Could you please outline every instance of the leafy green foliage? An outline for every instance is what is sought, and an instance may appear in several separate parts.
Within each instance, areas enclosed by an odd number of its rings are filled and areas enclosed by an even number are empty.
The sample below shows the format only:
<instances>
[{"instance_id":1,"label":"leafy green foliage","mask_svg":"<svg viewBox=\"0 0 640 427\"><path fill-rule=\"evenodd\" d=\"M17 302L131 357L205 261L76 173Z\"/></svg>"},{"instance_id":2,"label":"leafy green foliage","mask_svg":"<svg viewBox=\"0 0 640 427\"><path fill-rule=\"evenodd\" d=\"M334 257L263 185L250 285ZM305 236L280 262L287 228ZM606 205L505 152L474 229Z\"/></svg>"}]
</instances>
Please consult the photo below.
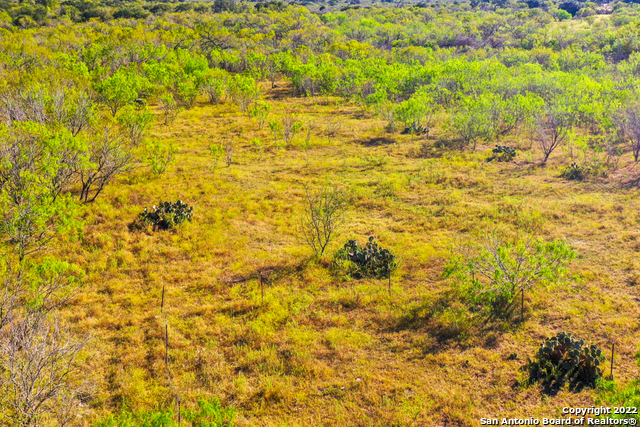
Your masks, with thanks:
<instances>
[{"instance_id":1,"label":"leafy green foliage","mask_svg":"<svg viewBox=\"0 0 640 427\"><path fill-rule=\"evenodd\" d=\"M15 122L12 128L1 127L0 155L0 245L8 245L21 261L27 256L44 248L53 239L62 233L79 226L74 217L78 208L67 191L74 180L74 172L86 159L85 146L67 130L53 131L43 124L28 122Z\"/></svg>"},{"instance_id":2,"label":"leafy green foliage","mask_svg":"<svg viewBox=\"0 0 640 427\"><path fill-rule=\"evenodd\" d=\"M586 345L583 340L577 340L570 333L562 332L555 336L546 339L541 345L533 361L529 358L529 363L524 368L529 371L529 382L534 383L539 381L548 386L559 387L565 383L569 384L570 388L578 390L586 386L595 387L596 381L602 377L602 363L606 360L601 350L595 345Z\"/></svg>"},{"instance_id":3,"label":"leafy green foliage","mask_svg":"<svg viewBox=\"0 0 640 427\"><path fill-rule=\"evenodd\" d=\"M151 88L150 82L144 77L133 71L125 69L118 69L114 74L105 78L94 86L95 90L99 93L102 101L110 110L113 116L124 106L132 103Z\"/></svg>"},{"instance_id":4,"label":"leafy green foliage","mask_svg":"<svg viewBox=\"0 0 640 427\"><path fill-rule=\"evenodd\" d=\"M519 293L521 300L521 312L524 308L524 293L543 281L558 281L563 273L568 262L575 257L574 251L562 240L548 242L538 238L530 237L522 239L508 239L494 233L485 236L483 240L477 243L459 245L445 271L445 276L455 279L454 286L474 304L492 314L510 318L513 314L515 298Z\"/></svg>"},{"instance_id":5,"label":"leafy green foliage","mask_svg":"<svg viewBox=\"0 0 640 427\"><path fill-rule=\"evenodd\" d=\"M121 109L117 117L117 120L125 137L127 137L133 146L138 146L151 126L153 119L153 115L147 108L139 108L137 109L130 105L128 105Z\"/></svg>"},{"instance_id":6,"label":"leafy green foliage","mask_svg":"<svg viewBox=\"0 0 640 427\"><path fill-rule=\"evenodd\" d=\"M464 145L471 145L475 151L476 146L479 141L488 139L491 135L491 128L489 112L489 108L490 102L487 96L471 97L464 97L455 111L450 117L450 125L461 139Z\"/></svg>"},{"instance_id":7,"label":"leafy green foliage","mask_svg":"<svg viewBox=\"0 0 640 427\"><path fill-rule=\"evenodd\" d=\"M228 81L227 86L227 90L230 96L238 105L243 113L247 112L251 104L259 99L260 90L254 78L248 76L238 75L233 75Z\"/></svg>"},{"instance_id":8,"label":"leafy green foliage","mask_svg":"<svg viewBox=\"0 0 640 427\"><path fill-rule=\"evenodd\" d=\"M339 250L335 254L333 260L334 267L345 269L350 276L357 279L370 277L377 278L388 278L391 273L397 268L398 264L397 258L386 248L379 247L373 236L370 236L367 243L363 246L359 246L356 240L350 240Z\"/></svg>"},{"instance_id":9,"label":"leafy green foliage","mask_svg":"<svg viewBox=\"0 0 640 427\"><path fill-rule=\"evenodd\" d=\"M191 221L193 208L179 200L174 203L166 201L161 203L157 206L154 205L151 210L145 208L143 212L139 214L134 224L134 228L141 228L151 226L155 230L160 230L173 229L186 221Z\"/></svg>"},{"instance_id":10,"label":"leafy green foliage","mask_svg":"<svg viewBox=\"0 0 640 427\"><path fill-rule=\"evenodd\" d=\"M201 399L198 403L197 408L192 410L185 410L182 415L187 424L180 424L176 421L176 417L171 410L140 413L125 412L117 416L111 416L96 423L94 427L177 427L180 425L185 425L191 427L233 427L236 410L230 406L226 407L221 404L218 398L209 400Z\"/></svg>"},{"instance_id":11,"label":"leafy green foliage","mask_svg":"<svg viewBox=\"0 0 640 427\"><path fill-rule=\"evenodd\" d=\"M628 413L608 414L606 417L616 419L633 419L640 422L640 414L634 412L632 408L638 408L640 405L640 380L636 379L627 384L623 387L618 386L615 381L609 380L599 380L598 385L600 390L599 394L599 398L596 402L597 405L602 405L613 407L628 408L632 409Z\"/></svg>"},{"instance_id":12,"label":"leafy green foliage","mask_svg":"<svg viewBox=\"0 0 640 427\"><path fill-rule=\"evenodd\" d=\"M403 133L423 134L428 134L433 122L434 115L439 106L435 102L427 87L424 87L414 94L407 100L401 102L395 112L399 120L404 123L404 127Z\"/></svg>"},{"instance_id":13,"label":"leafy green foliage","mask_svg":"<svg viewBox=\"0 0 640 427\"><path fill-rule=\"evenodd\" d=\"M178 151L174 144L170 143L166 143L159 140L154 140L145 143L144 148L145 153L144 158L154 174L159 175L165 173L170 164L174 161L175 155Z\"/></svg>"}]
</instances>

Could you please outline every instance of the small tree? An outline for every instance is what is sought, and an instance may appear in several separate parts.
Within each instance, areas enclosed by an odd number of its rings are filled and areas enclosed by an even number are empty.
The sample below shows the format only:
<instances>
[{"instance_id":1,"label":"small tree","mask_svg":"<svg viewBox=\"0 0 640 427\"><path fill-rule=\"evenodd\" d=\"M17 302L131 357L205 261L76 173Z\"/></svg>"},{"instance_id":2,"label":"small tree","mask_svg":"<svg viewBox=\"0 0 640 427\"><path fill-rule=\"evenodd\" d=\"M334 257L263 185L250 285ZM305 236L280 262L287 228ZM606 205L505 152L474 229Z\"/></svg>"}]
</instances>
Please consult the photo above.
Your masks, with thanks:
<instances>
[{"instance_id":1,"label":"small tree","mask_svg":"<svg viewBox=\"0 0 640 427\"><path fill-rule=\"evenodd\" d=\"M114 117L121 108L139 98L141 94L151 88L150 82L145 78L131 71L121 68L112 75L103 79L93 87L99 93L101 101L107 106Z\"/></svg>"},{"instance_id":2,"label":"small tree","mask_svg":"<svg viewBox=\"0 0 640 427\"><path fill-rule=\"evenodd\" d=\"M488 139L491 135L491 128L489 116L489 100L485 98L481 97L476 98L472 97L463 98L458 108L450 118L450 124L466 146L472 146L475 152L478 141Z\"/></svg>"},{"instance_id":3,"label":"small tree","mask_svg":"<svg viewBox=\"0 0 640 427\"><path fill-rule=\"evenodd\" d=\"M425 88L417 92L407 100L400 103L396 111L397 118L404 123L405 128L404 133L418 133L416 134L425 133L428 138L434 117L438 107L433 98Z\"/></svg>"},{"instance_id":4,"label":"small tree","mask_svg":"<svg viewBox=\"0 0 640 427\"><path fill-rule=\"evenodd\" d=\"M638 162L640 158L640 105L636 104L626 105L617 113L614 119L621 135L630 143L635 162Z\"/></svg>"},{"instance_id":5,"label":"small tree","mask_svg":"<svg viewBox=\"0 0 640 427\"><path fill-rule=\"evenodd\" d=\"M276 142L282 129L282 125L278 122L274 120L268 122L268 124L275 142Z\"/></svg>"},{"instance_id":6,"label":"small tree","mask_svg":"<svg viewBox=\"0 0 640 427\"><path fill-rule=\"evenodd\" d=\"M250 110L250 115L258 120L258 125L261 130L266 122L268 116L268 112L271 108L266 102L258 101L254 105Z\"/></svg>"},{"instance_id":7,"label":"small tree","mask_svg":"<svg viewBox=\"0 0 640 427\"><path fill-rule=\"evenodd\" d=\"M209 148L210 148L210 153L213 159L212 173L213 171L214 174L219 162L223 155L223 147L219 144L211 144Z\"/></svg>"},{"instance_id":8,"label":"small tree","mask_svg":"<svg viewBox=\"0 0 640 427\"><path fill-rule=\"evenodd\" d=\"M302 126L302 122L297 121L293 115L285 115L282 119L283 138L286 145L290 144L294 138L296 134Z\"/></svg>"},{"instance_id":9,"label":"small tree","mask_svg":"<svg viewBox=\"0 0 640 427\"><path fill-rule=\"evenodd\" d=\"M44 316L29 316L14 321L0 332L0 409L1 419L10 425L24 427L39 425L46 418L51 420L52 414L58 425L64 426L69 423L77 409L69 408L78 404L77 396L83 392L74 380L80 368L78 354L86 343L86 338L80 340L73 338L71 334L63 329L58 321Z\"/></svg>"},{"instance_id":10,"label":"small tree","mask_svg":"<svg viewBox=\"0 0 640 427\"><path fill-rule=\"evenodd\" d=\"M174 98L170 93L160 97L160 105L164 113L164 124L166 125L174 121L181 110L181 108L178 103Z\"/></svg>"},{"instance_id":11,"label":"small tree","mask_svg":"<svg viewBox=\"0 0 640 427\"><path fill-rule=\"evenodd\" d=\"M76 138L71 137L68 131L51 132L42 125L29 122L15 124L0 140L0 244L6 243L13 247L20 261L26 256L41 249L61 231L73 223L74 204L64 191L74 182L74 172L79 163L82 147Z\"/></svg>"},{"instance_id":12,"label":"small tree","mask_svg":"<svg viewBox=\"0 0 640 427\"><path fill-rule=\"evenodd\" d=\"M317 193L311 193L305 186L305 209L300 219L300 231L303 239L312 249L316 256L322 257L328 245L337 234L343 222L345 213L347 206L347 197L343 192L335 188L326 187Z\"/></svg>"},{"instance_id":13,"label":"small tree","mask_svg":"<svg viewBox=\"0 0 640 427\"><path fill-rule=\"evenodd\" d=\"M563 108L559 106L548 106L543 109L542 115L538 116L535 131L535 138L538 142L540 147L543 152L543 159L542 163L545 164L553 151L565 142L575 120L575 113L569 108Z\"/></svg>"},{"instance_id":14,"label":"small tree","mask_svg":"<svg viewBox=\"0 0 640 427\"><path fill-rule=\"evenodd\" d=\"M151 126L153 118L153 114L146 108L139 111L132 106L127 106L122 108L117 118L119 124L123 135L128 138L132 146L138 146Z\"/></svg>"},{"instance_id":15,"label":"small tree","mask_svg":"<svg viewBox=\"0 0 640 427\"><path fill-rule=\"evenodd\" d=\"M1 425L18 426L46 425L55 420L55 425L65 426L78 414L78 396L87 391L77 377L79 362L77 355L86 342L86 338L77 339L62 328L54 312L66 302L79 282L81 271L72 265L48 257L36 263L30 260L13 265L10 261L0 263L0 339L0 421Z\"/></svg>"},{"instance_id":16,"label":"small tree","mask_svg":"<svg viewBox=\"0 0 640 427\"><path fill-rule=\"evenodd\" d=\"M338 118L327 119L324 124L325 124L325 133L329 141L337 136L343 125L343 121L340 117L336 117Z\"/></svg>"},{"instance_id":17,"label":"small tree","mask_svg":"<svg viewBox=\"0 0 640 427\"><path fill-rule=\"evenodd\" d=\"M233 153L234 155L234 144L231 139L227 139L224 144L224 148L227 165L227 167L230 167L232 163Z\"/></svg>"},{"instance_id":18,"label":"small tree","mask_svg":"<svg viewBox=\"0 0 640 427\"><path fill-rule=\"evenodd\" d=\"M175 155L178 151L173 143L164 143L157 140L146 142L145 145L145 159L154 174L159 175L165 173L168 167L174 160Z\"/></svg>"},{"instance_id":19,"label":"small tree","mask_svg":"<svg viewBox=\"0 0 640 427\"><path fill-rule=\"evenodd\" d=\"M396 132L396 118L397 116L396 111L398 107L398 103L394 100L392 96L389 96L386 90L380 90L369 96L366 100L367 104L373 105L378 115L387 122L387 130L390 132Z\"/></svg>"},{"instance_id":20,"label":"small tree","mask_svg":"<svg viewBox=\"0 0 640 427\"><path fill-rule=\"evenodd\" d=\"M93 202L102 191L107 184L116 176L130 170L133 159L133 153L130 146L120 136L116 134L108 128L104 128L101 134L94 135L89 145L87 161L78 166L76 171L82 185L80 196L80 200L86 202Z\"/></svg>"},{"instance_id":21,"label":"small tree","mask_svg":"<svg viewBox=\"0 0 640 427\"><path fill-rule=\"evenodd\" d=\"M240 75L233 75L228 82L228 92L233 101L237 103L243 113L247 112L250 105L259 98L260 93L259 88L255 80L251 77Z\"/></svg>"},{"instance_id":22,"label":"small tree","mask_svg":"<svg viewBox=\"0 0 640 427\"><path fill-rule=\"evenodd\" d=\"M495 314L510 315L517 295L521 295L521 320L524 321L524 294L545 280L555 280L563 273L568 262L575 257L575 252L562 240L548 242L532 237L524 239L506 239L494 233L486 236L479 244L459 245L457 252L447 268L445 275L456 277L462 290L473 302L486 306Z\"/></svg>"}]
</instances>

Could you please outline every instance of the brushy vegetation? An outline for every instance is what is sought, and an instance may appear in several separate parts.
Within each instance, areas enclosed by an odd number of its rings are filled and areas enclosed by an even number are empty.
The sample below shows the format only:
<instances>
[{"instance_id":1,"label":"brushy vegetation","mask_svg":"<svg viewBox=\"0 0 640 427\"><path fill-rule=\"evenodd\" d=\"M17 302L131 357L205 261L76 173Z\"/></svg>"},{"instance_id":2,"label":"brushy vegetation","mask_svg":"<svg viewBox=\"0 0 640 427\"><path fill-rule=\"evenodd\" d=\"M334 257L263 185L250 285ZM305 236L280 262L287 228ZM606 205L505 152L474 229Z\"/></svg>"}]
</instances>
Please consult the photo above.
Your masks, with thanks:
<instances>
[{"instance_id":1,"label":"brushy vegetation","mask_svg":"<svg viewBox=\"0 0 640 427\"><path fill-rule=\"evenodd\" d=\"M0 422L6 426L105 425L207 425L437 425L476 426L480 417L551 417L559 407L589 407L598 400L635 402L637 286L640 282L638 200L640 144L638 5L622 3L507 1L393 4L246 2L68 2L0 2ZM567 329L603 350L616 340L615 382L576 391L532 381L527 387L514 388L520 354L534 354L542 338ZM545 371L564 379L593 370L572 369L575 353L554 346L564 363L543 359ZM188 225L192 207L166 202L141 214L135 224L173 232L141 232L128 225L144 208L160 200L184 200L196 206L197 219ZM328 255L336 252L346 274L334 274ZM366 243L374 235L387 249ZM599 361L604 373L611 362Z\"/></svg>"},{"instance_id":2,"label":"brushy vegetation","mask_svg":"<svg viewBox=\"0 0 640 427\"><path fill-rule=\"evenodd\" d=\"M217 399L209 401L207 400L200 400L196 409L179 413L179 421L175 421L178 415L171 411L166 411L143 413L138 413L124 412L116 417L111 416L104 420L98 421L94 427L174 427L185 425L192 427L234 427L235 410L231 407L223 407Z\"/></svg>"},{"instance_id":3,"label":"brushy vegetation","mask_svg":"<svg viewBox=\"0 0 640 427\"><path fill-rule=\"evenodd\" d=\"M454 278L456 289L462 294L467 296L472 303L478 305L491 314L508 318L512 317L517 296L520 300L520 319L524 322L524 301L526 292L532 290L543 281L551 281L560 282L568 262L575 257L575 252L563 241L546 242L531 236L523 238L506 238L495 232L484 236L479 244L470 243L460 244L445 271L445 277Z\"/></svg>"}]
</instances>

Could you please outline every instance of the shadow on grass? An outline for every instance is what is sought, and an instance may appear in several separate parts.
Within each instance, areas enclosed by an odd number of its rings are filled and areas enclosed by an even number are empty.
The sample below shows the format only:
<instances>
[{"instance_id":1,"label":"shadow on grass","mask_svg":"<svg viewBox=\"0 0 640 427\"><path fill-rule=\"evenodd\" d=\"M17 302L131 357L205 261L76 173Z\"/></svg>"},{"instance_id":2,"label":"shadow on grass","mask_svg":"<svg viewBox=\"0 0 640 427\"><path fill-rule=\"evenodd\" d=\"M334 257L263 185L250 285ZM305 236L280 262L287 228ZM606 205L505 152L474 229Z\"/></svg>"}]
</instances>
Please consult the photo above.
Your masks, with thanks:
<instances>
[{"instance_id":1,"label":"shadow on grass","mask_svg":"<svg viewBox=\"0 0 640 427\"><path fill-rule=\"evenodd\" d=\"M246 283L255 280L261 281L266 285L271 285L280 280L287 277L292 277L299 276L308 266L311 261L310 259L305 259L295 263L270 264L258 267L250 271L222 276L220 280L222 283L232 285Z\"/></svg>"},{"instance_id":2,"label":"shadow on grass","mask_svg":"<svg viewBox=\"0 0 640 427\"><path fill-rule=\"evenodd\" d=\"M422 142L417 149L410 151L408 156L414 158L422 158L426 159L433 158L442 158L446 154L453 151L461 151L465 146L463 141L455 139L440 139L440 138L433 141L427 140Z\"/></svg>"},{"instance_id":3,"label":"shadow on grass","mask_svg":"<svg viewBox=\"0 0 640 427\"><path fill-rule=\"evenodd\" d=\"M373 137L371 138L367 138L356 141L361 145L367 147L376 147L395 144L398 142L390 138L384 137Z\"/></svg>"},{"instance_id":4,"label":"shadow on grass","mask_svg":"<svg viewBox=\"0 0 640 427\"><path fill-rule=\"evenodd\" d=\"M405 311L402 315L389 318L382 327L384 332L395 333L406 331L421 332L425 334L424 339L420 340L423 354L437 354L455 347L462 349L471 347L496 348L500 342L502 334L518 326L517 321L513 320L512 313L501 313L488 316L464 303L454 292L446 292L424 301Z\"/></svg>"},{"instance_id":5,"label":"shadow on grass","mask_svg":"<svg viewBox=\"0 0 640 427\"><path fill-rule=\"evenodd\" d=\"M570 381L563 377L556 379L546 379L548 380L541 379L533 372L531 372L529 362L519 369L524 372L529 372L529 377L524 382L516 381L515 382L512 388L517 389L525 387L538 385L541 387L540 392L545 395L552 397L557 395L562 390L566 390L575 393L579 393L590 386L583 382Z\"/></svg>"},{"instance_id":6,"label":"shadow on grass","mask_svg":"<svg viewBox=\"0 0 640 427\"><path fill-rule=\"evenodd\" d=\"M423 354L436 354L448 350L452 347L465 348L473 346L482 345L482 338L479 334L480 325L475 317L468 309L454 294L444 293L422 302L408 309L398 317L389 317L382 327L384 332L391 333L398 333L409 331L425 334L418 342Z\"/></svg>"}]
</instances>

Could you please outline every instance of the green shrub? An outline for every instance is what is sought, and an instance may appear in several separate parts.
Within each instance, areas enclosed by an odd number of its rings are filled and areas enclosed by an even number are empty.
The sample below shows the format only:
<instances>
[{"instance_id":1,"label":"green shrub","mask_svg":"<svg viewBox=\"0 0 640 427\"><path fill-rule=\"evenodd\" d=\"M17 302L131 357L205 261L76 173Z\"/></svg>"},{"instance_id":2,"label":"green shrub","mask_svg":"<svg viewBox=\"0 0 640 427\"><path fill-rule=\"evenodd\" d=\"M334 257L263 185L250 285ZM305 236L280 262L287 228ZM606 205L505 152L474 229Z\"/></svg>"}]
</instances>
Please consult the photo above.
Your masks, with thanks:
<instances>
[{"instance_id":1,"label":"green shrub","mask_svg":"<svg viewBox=\"0 0 640 427\"><path fill-rule=\"evenodd\" d=\"M586 345L584 341L575 339L570 333L561 332L555 336L546 339L541 345L533 361L530 360L526 368L529 372L529 383L541 381L545 385L560 387L566 382L573 389L579 390L585 386L595 387L596 380L602 377L601 365L605 359L600 349L595 345Z\"/></svg>"},{"instance_id":2,"label":"green shrub","mask_svg":"<svg viewBox=\"0 0 640 427\"><path fill-rule=\"evenodd\" d=\"M153 174L159 175L165 173L170 165L174 160L175 155L178 151L174 144L170 143L165 143L158 140L147 141L144 147L145 152L144 157Z\"/></svg>"},{"instance_id":3,"label":"green shrub","mask_svg":"<svg viewBox=\"0 0 640 427\"><path fill-rule=\"evenodd\" d=\"M369 237L369 240L365 246L359 246L356 240L349 240L334 256L333 263L335 267L346 269L348 275L357 279L369 277L380 278L387 278L397 267L397 259L389 250L378 246L378 245L373 237Z\"/></svg>"},{"instance_id":4,"label":"green shrub","mask_svg":"<svg viewBox=\"0 0 640 427\"><path fill-rule=\"evenodd\" d=\"M572 15L568 12L562 9L558 9L553 12L555 12L555 16L558 21L562 21L573 18L572 17Z\"/></svg>"},{"instance_id":5,"label":"green shrub","mask_svg":"<svg viewBox=\"0 0 640 427\"><path fill-rule=\"evenodd\" d=\"M160 229L172 229L187 221L191 221L193 208L179 200L175 203L164 201L157 206L153 205L152 210L145 208L143 212L139 214L135 224L138 228L142 228L150 226L155 230Z\"/></svg>"},{"instance_id":6,"label":"green shrub","mask_svg":"<svg viewBox=\"0 0 640 427\"><path fill-rule=\"evenodd\" d=\"M533 236L510 236L495 232L484 235L479 241L458 244L444 272L445 278L453 278L453 288L467 299L469 303L486 311L487 315L515 319L515 309L520 305L520 320L524 322L524 305L525 293L534 291L539 284L553 282L558 283L566 271L566 266L575 256L575 251L563 240L549 241Z\"/></svg>"},{"instance_id":7,"label":"green shrub","mask_svg":"<svg viewBox=\"0 0 640 427\"><path fill-rule=\"evenodd\" d=\"M111 416L96 423L95 427L177 427L181 426L198 427L234 427L235 408L231 407L223 407L217 398L210 400L200 400L196 409L192 410L185 410L183 413L183 419L187 423L179 423L173 419L176 418L171 410L166 410L140 413L124 412L116 416Z\"/></svg>"},{"instance_id":8,"label":"green shrub","mask_svg":"<svg viewBox=\"0 0 640 427\"><path fill-rule=\"evenodd\" d=\"M614 381L600 381L598 384L600 391L598 400L596 400L596 405L613 406L620 408L628 408L629 413L624 413L628 411L620 411L623 413L613 414L607 414L606 417L616 419L632 419L640 422L640 414L633 413L634 409L640 406L640 380L635 379L623 387L618 387Z\"/></svg>"}]
</instances>

